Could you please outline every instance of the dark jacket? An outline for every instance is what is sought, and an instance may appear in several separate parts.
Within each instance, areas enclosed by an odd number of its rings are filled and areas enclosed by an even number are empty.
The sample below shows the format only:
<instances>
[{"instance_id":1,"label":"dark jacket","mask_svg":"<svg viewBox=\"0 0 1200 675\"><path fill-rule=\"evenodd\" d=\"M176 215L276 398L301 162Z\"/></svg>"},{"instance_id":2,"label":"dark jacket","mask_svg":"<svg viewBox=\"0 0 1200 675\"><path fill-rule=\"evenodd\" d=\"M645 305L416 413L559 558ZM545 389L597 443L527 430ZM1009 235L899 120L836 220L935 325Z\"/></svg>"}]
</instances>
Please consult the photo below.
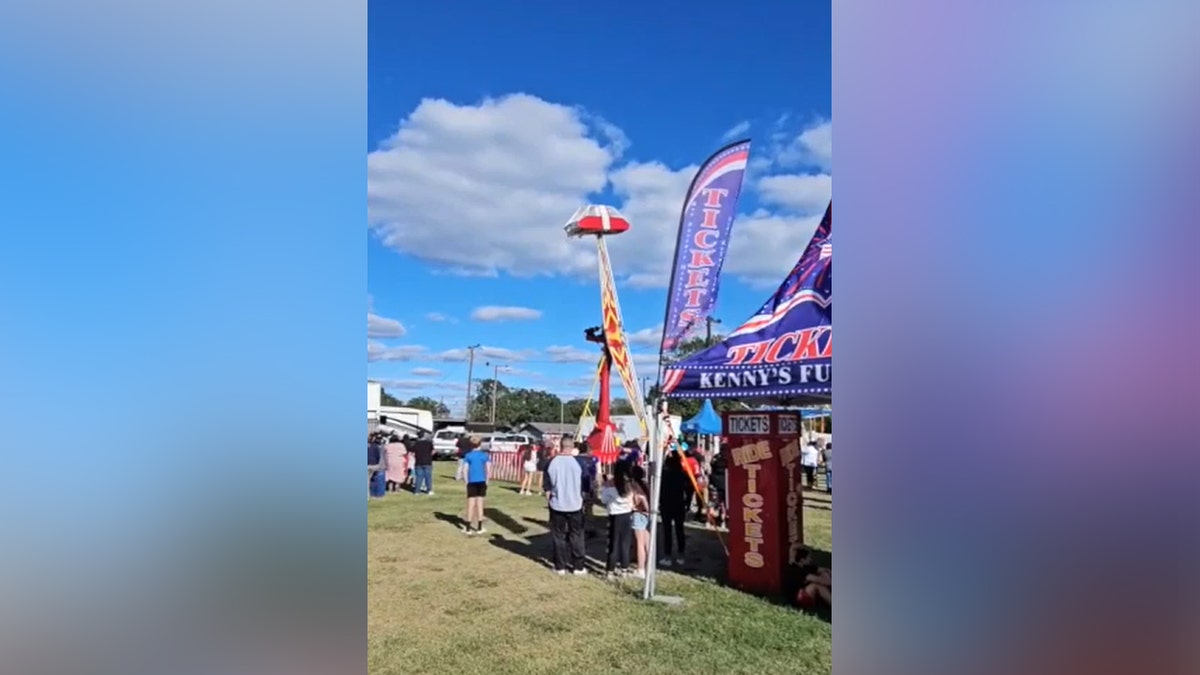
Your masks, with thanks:
<instances>
[{"instance_id":1,"label":"dark jacket","mask_svg":"<svg viewBox=\"0 0 1200 675\"><path fill-rule=\"evenodd\" d=\"M576 459L580 465L581 469L581 489L584 494L590 494L594 491L595 481L597 473L597 463L595 457L589 454L585 455L577 455Z\"/></svg>"},{"instance_id":2,"label":"dark jacket","mask_svg":"<svg viewBox=\"0 0 1200 675\"><path fill-rule=\"evenodd\" d=\"M689 479L676 456L667 459L663 465L659 507L662 512L669 515L678 515L686 511L687 505L691 499L693 490Z\"/></svg>"},{"instance_id":3,"label":"dark jacket","mask_svg":"<svg viewBox=\"0 0 1200 675\"><path fill-rule=\"evenodd\" d=\"M433 454L434 450L432 440L427 438L423 438L414 442L409 446L413 452L414 458L414 466L431 466L433 462Z\"/></svg>"}]
</instances>

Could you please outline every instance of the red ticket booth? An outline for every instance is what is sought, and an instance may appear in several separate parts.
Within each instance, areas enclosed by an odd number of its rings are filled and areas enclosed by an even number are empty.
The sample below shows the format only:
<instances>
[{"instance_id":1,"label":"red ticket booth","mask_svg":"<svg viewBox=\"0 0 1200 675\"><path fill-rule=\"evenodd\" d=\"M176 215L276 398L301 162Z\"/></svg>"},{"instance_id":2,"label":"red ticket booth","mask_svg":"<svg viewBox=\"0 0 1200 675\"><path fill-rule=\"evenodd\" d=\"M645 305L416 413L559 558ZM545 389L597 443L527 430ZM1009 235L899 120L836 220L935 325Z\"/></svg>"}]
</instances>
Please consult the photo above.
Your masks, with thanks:
<instances>
[{"instance_id":1,"label":"red ticket booth","mask_svg":"<svg viewBox=\"0 0 1200 675\"><path fill-rule=\"evenodd\" d=\"M724 451L728 473L727 488L729 523L729 555L727 579L730 586L761 595L780 595L793 592L795 585L795 566L803 546L801 442L801 418L799 413L786 411L754 412L723 412L724 434L728 440Z\"/></svg>"}]
</instances>

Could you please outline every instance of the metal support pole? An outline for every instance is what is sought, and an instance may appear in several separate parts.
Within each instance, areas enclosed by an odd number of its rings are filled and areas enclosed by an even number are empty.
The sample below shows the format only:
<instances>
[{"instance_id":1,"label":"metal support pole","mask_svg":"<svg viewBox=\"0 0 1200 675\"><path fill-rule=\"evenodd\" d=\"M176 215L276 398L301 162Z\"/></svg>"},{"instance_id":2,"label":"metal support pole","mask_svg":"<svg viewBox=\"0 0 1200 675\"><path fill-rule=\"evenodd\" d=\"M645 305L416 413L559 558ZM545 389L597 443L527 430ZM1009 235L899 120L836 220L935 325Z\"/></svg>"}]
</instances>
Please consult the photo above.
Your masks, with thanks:
<instances>
[{"instance_id":1,"label":"metal support pole","mask_svg":"<svg viewBox=\"0 0 1200 675\"><path fill-rule=\"evenodd\" d=\"M466 406L464 414L467 423L471 423L472 395L473 369L474 351L481 346L477 344L468 347L469 357L466 397Z\"/></svg>"}]
</instances>

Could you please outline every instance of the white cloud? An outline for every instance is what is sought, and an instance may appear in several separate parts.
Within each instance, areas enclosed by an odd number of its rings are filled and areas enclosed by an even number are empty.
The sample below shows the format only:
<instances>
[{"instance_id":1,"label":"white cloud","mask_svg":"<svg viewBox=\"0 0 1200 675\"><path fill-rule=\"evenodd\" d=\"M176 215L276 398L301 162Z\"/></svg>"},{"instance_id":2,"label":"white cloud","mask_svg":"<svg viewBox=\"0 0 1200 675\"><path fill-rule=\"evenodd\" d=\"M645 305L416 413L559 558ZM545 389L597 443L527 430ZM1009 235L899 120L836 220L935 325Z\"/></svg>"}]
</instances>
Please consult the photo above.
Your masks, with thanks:
<instances>
[{"instance_id":1,"label":"white cloud","mask_svg":"<svg viewBox=\"0 0 1200 675\"><path fill-rule=\"evenodd\" d=\"M456 323L456 320L442 313L436 312L430 312L425 315L426 319L432 322L445 322Z\"/></svg>"},{"instance_id":2,"label":"white cloud","mask_svg":"<svg viewBox=\"0 0 1200 675\"><path fill-rule=\"evenodd\" d=\"M615 273L623 287L662 288L668 281L682 200L698 166L674 168L655 161L618 163L629 141L618 127L590 112L521 93L461 106L444 100L425 99L399 125L397 132L368 155L368 215L371 229L385 245L435 264L439 272L462 275L562 275L594 280L596 255L594 242L567 239L561 227L574 211L610 184L619 208L632 224L630 231L608 239ZM743 215L734 227L734 238L744 242L730 249L725 268L746 280L786 274L807 241L792 246L791 220L778 216L756 218L751 228ZM826 168L831 151L829 123L824 121L753 152L759 157ZM774 164L757 161L746 187ZM768 193L788 206L797 198L781 199L780 186L768 183Z\"/></svg>"},{"instance_id":3,"label":"white cloud","mask_svg":"<svg viewBox=\"0 0 1200 675\"><path fill-rule=\"evenodd\" d=\"M593 270L594 253L573 245L560 230L568 217L593 194L605 188L609 168L624 147L611 124L594 131L582 111L523 94L515 94L473 105L457 105L444 100L425 99L401 124L397 132L368 155L368 220L385 245L449 267L488 273L503 271L521 275L548 273L584 273Z\"/></svg>"},{"instance_id":4,"label":"white cloud","mask_svg":"<svg viewBox=\"0 0 1200 675\"><path fill-rule=\"evenodd\" d=\"M369 362L386 361L409 361L423 357L427 354L427 348L422 346L409 345L389 347L376 341L368 339L367 344L367 354Z\"/></svg>"},{"instance_id":5,"label":"white cloud","mask_svg":"<svg viewBox=\"0 0 1200 675\"><path fill-rule=\"evenodd\" d=\"M722 134L722 140L727 142L742 138L751 129L751 123L747 120L743 120L730 128Z\"/></svg>"},{"instance_id":6,"label":"white cloud","mask_svg":"<svg viewBox=\"0 0 1200 675\"><path fill-rule=\"evenodd\" d=\"M818 167L826 171L831 168L832 156L832 121L823 120L802 130L789 145L781 149L778 160L782 166L792 166L801 164Z\"/></svg>"},{"instance_id":7,"label":"white cloud","mask_svg":"<svg viewBox=\"0 0 1200 675\"><path fill-rule=\"evenodd\" d=\"M480 321L536 320L542 316L542 312L536 309L514 306L484 306L474 309L471 315L472 320Z\"/></svg>"},{"instance_id":8,"label":"white cloud","mask_svg":"<svg viewBox=\"0 0 1200 675\"><path fill-rule=\"evenodd\" d=\"M505 348L485 346L475 348L475 362L479 363L481 359L485 360L490 359L496 361L520 361L528 359L532 352L529 350L519 351ZM469 358L469 351L465 348L444 351L434 356L434 360L449 362L466 362Z\"/></svg>"},{"instance_id":9,"label":"white cloud","mask_svg":"<svg viewBox=\"0 0 1200 675\"><path fill-rule=\"evenodd\" d=\"M694 165L678 170L673 170L658 162L628 164L614 172L611 178L614 191L622 200L621 211L631 221L631 229L618 237L610 237L608 243L611 258L617 274L625 277L625 283L634 288L665 287L669 282L671 261L674 254L682 201L699 166Z\"/></svg>"},{"instance_id":10,"label":"white cloud","mask_svg":"<svg viewBox=\"0 0 1200 675\"><path fill-rule=\"evenodd\" d=\"M830 174L791 174L789 175L776 175L763 177L757 185L761 200L765 203L779 206L798 213L809 214L818 211L823 212L830 200L832 192Z\"/></svg>"},{"instance_id":11,"label":"white cloud","mask_svg":"<svg viewBox=\"0 0 1200 675\"><path fill-rule=\"evenodd\" d=\"M446 382L418 379L388 379L376 379L381 385L383 389L390 392L397 391L419 392L424 391L460 391L465 390L466 383Z\"/></svg>"},{"instance_id":12,"label":"white cloud","mask_svg":"<svg viewBox=\"0 0 1200 675\"><path fill-rule=\"evenodd\" d=\"M398 320L381 317L369 311L367 317L367 332L368 338L396 338L401 337L406 333L406 329Z\"/></svg>"},{"instance_id":13,"label":"white cloud","mask_svg":"<svg viewBox=\"0 0 1200 675\"><path fill-rule=\"evenodd\" d=\"M639 369L639 376L644 376L652 374L649 371L654 369L659 364L659 357L657 353L632 353L631 358L634 363Z\"/></svg>"},{"instance_id":14,"label":"white cloud","mask_svg":"<svg viewBox=\"0 0 1200 675\"><path fill-rule=\"evenodd\" d=\"M820 212L805 216L781 216L762 211L748 216L741 216L733 230L724 272L737 276L753 286L766 289L776 287L795 264L810 240L824 213ZM748 317L755 308L749 308L745 317L738 317L735 322Z\"/></svg>"},{"instance_id":15,"label":"white cloud","mask_svg":"<svg viewBox=\"0 0 1200 675\"><path fill-rule=\"evenodd\" d=\"M550 361L561 363L599 363L600 353L599 349L587 350L571 346L548 346L544 351Z\"/></svg>"},{"instance_id":16,"label":"white cloud","mask_svg":"<svg viewBox=\"0 0 1200 675\"><path fill-rule=\"evenodd\" d=\"M627 332L626 337L627 342L632 346L652 346L656 347L661 343L662 333L662 324L654 327L642 329L634 332Z\"/></svg>"},{"instance_id":17,"label":"white cloud","mask_svg":"<svg viewBox=\"0 0 1200 675\"><path fill-rule=\"evenodd\" d=\"M442 375L441 371L433 368L423 367L412 368L410 372L414 375L424 377L438 377Z\"/></svg>"}]
</instances>

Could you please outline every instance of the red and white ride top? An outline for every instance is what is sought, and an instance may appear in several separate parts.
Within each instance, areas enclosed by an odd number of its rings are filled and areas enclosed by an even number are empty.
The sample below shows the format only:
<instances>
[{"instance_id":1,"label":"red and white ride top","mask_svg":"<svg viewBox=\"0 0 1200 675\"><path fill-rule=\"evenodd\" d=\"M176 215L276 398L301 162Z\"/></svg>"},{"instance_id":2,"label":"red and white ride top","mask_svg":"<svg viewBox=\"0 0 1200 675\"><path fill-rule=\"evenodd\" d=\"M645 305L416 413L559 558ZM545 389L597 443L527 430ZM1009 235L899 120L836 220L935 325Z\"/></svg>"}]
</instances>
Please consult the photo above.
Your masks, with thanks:
<instances>
[{"instance_id":1,"label":"red and white ride top","mask_svg":"<svg viewBox=\"0 0 1200 675\"><path fill-rule=\"evenodd\" d=\"M627 231L630 227L630 222L613 207L601 205L588 205L578 209L564 228L569 236L598 235L618 234Z\"/></svg>"}]
</instances>

